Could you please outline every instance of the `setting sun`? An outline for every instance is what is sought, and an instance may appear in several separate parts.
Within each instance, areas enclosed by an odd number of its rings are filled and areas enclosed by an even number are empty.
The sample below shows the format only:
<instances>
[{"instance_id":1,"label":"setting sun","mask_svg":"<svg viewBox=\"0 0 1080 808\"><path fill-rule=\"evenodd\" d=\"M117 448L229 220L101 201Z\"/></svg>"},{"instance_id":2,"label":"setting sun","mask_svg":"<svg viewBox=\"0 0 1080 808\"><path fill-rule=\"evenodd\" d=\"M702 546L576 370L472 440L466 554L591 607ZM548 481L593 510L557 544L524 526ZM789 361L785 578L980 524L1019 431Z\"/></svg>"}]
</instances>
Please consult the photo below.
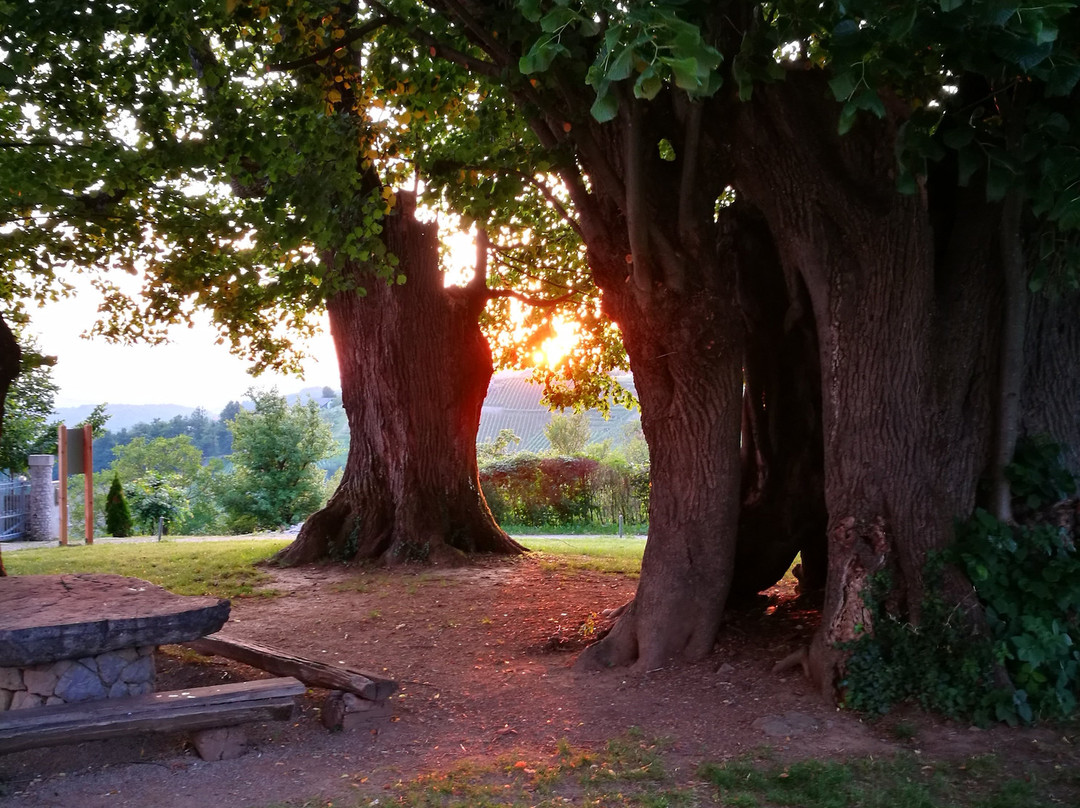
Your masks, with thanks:
<instances>
[{"instance_id":1,"label":"setting sun","mask_svg":"<svg viewBox=\"0 0 1080 808\"><path fill-rule=\"evenodd\" d=\"M555 335L545 340L533 354L533 363L538 366L545 365L549 367L555 367L573 348L579 338L578 324L559 317L552 320Z\"/></svg>"}]
</instances>

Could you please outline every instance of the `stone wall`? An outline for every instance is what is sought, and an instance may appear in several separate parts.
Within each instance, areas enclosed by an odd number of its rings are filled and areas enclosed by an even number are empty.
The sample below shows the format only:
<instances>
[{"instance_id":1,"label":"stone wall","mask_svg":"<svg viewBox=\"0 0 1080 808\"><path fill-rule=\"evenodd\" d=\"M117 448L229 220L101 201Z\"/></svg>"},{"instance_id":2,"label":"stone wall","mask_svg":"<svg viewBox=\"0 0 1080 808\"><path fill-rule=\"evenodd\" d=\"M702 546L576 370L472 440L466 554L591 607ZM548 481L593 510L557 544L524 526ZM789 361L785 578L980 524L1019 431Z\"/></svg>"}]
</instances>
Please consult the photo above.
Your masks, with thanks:
<instances>
[{"instance_id":1,"label":"stone wall","mask_svg":"<svg viewBox=\"0 0 1080 808\"><path fill-rule=\"evenodd\" d=\"M0 667L0 710L17 709L52 704L79 702L144 694L154 691L155 666L154 661L155 646L144 646L137 648L127 648L73 660L64 660L25 668Z\"/></svg>"}]
</instances>

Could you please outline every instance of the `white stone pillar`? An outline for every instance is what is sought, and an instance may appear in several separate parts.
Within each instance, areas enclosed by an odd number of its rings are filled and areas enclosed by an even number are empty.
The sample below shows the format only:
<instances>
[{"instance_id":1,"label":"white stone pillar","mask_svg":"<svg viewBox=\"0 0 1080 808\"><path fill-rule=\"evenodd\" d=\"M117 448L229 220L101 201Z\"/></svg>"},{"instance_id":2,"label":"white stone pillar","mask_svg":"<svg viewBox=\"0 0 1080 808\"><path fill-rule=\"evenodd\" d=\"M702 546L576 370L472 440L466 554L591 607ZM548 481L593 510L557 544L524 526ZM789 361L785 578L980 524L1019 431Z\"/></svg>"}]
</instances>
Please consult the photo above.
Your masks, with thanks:
<instances>
[{"instance_id":1,"label":"white stone pillar","mask_svg":"<svg viewBox=\"0 0 1080 808\"><path fill-rule=\"evenodd\" d=\"M30 455L29 460L31 491L31 500L28 531L27 538L34 541L48 541L58 538L56 519L54 515L55 507L55 496L52 475L54 455Z\"/></svg>"}]
</instances>

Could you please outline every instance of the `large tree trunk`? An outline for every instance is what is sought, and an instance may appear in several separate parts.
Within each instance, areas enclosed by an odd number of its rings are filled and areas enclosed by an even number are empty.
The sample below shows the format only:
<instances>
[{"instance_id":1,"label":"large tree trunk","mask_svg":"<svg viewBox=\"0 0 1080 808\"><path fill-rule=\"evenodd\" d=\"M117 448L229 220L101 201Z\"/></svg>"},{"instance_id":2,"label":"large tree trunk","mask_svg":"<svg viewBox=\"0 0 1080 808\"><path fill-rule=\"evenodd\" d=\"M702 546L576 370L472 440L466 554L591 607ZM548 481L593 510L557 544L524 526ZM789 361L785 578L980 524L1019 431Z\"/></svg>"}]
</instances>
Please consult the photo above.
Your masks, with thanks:
<instances>
[{"instance_id":1,"label":"large tree trunk","mask_svg":"<svg viewBox=\"0 0 1080 808\"><path fill-rule=\"evenodd\" d=\"M21 351L12 331L6 322L0 317L0 431L2 427L5 413L6 397L11 384L19 374L21 363ZM7 575L0 556L0 577Z\"/></svg>"},{"instance_id":2,"label":"large tree trunk","mask_svg":"<svg viewBox=\"0 0 1080 808\"><path fill-rule=\"evenodd\" d=\"M806 76L757 91L741 122L746 144L738 188L766 214L786 267L803 275L812 300L819 335L823 399L825 497L828 510L828 584L821 624L811 649L811 667L822 690L831 697L844 659L837 647L870 627L864 601L872 576L886 569L891 575L890 607L916 621L924 590L923 569L928 552L949 543L954 518L971 510L978 472L970 458L985 457L987 407L967 400L979 388L970 374L986 342L963 343L954 357L951 344L938 342L950 327L959 333L988 320L988 309L965 299L953 305L954 323L940 312L938 291L949 287L948 279L935 274L937 249L925 195L901 196L895 189L894 122L863 123L844 138L837 135L834 105L822 102L827 90L817 76ZM961 428L941 414L961 411L981 419L981 428ZM970 586L952 578L946 596L960 602L970 598ZM970 373L942 384L943 371L955 373L961 367ZM944 453L965 458L951 462Z\"/></svg>"},{"instance_id":3,"label":"large tree trunk","mask_svg":"<svg viewBox=\"0 0 1080 808\"><path fill-rule=\"evenodd\" d=\"M624 280L609 281L625 271L624 249L601 253L595 240L589 246L594 275L602 281L604 310L620 327L633 372L642 413L642 427L651 453L650 527L636 597L606 637L584 651L577 664L583 668L632 665L639 670L655 669L673 658L696 660L708 654L713 648L733 576L736 529L738 525L742 367L744 328L736 299L734 267L738 258L729 232L719 253L731 262L721 270L714 260L687 269L687 292L680 294L658 284L648 294Z\"/></svg>"},{"instance_id":4,"label":"large tree trunk","mask_svg":"<svg viewBox=\"0 0 1080 808\"><path fill-rule=\"evenodd\" d=\"M1062 447L1066 467L1080 479L1080 416L1077 411L1080 400L1080 321L1080 291L1051 289L1032 294L1029 300L1025 363L1026 372L1022 399L1021 432L1028 437L1047 435Z\"/></svg>"},{"instance_id":5,"label":"large tree trunk","mask_svg":"<svg viewBox=\"0 0 1080 808\"><path fill-rule=\"evenodd\" d=\"M482 405L493 370L490 349L477 323L485 298L483 288L445 288L439 267L436 225L419 223L409 212L390 217L385 224L386 245L407 277L405 285L393 285L353 267L366 294L346 290L329 299L328 310L341 373L343 402L348 416L351 443L341 484L325 508L308 518L295 542L277 556L284 563L304 563L320 559L375 560L388 564L416 561L450 562L472 552L517 553L524 550L495 524L479 486L475 443Z\"/></svg>"}]
</instances>

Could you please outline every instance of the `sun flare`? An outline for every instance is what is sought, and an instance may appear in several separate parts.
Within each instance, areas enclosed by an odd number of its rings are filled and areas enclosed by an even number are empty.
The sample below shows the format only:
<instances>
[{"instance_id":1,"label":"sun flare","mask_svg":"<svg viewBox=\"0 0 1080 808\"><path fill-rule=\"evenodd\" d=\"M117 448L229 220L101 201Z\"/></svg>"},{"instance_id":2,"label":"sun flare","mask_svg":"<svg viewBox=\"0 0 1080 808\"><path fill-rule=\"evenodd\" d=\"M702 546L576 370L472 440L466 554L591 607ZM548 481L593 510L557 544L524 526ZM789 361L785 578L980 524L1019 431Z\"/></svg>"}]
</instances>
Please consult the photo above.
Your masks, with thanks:
<instances>
[{"instance_id":1,"label":"sun flare","mask_svg":"<svg viewBox=\"0 0 1080 808\"><path fill-rule=\"evenodd\" d=\"M578 323L557 316L552 322L555 334L543 342L533 354L533 361L535 365L540 366L555 367L568 354L572 351L580 337Z\"/></svg>"}]
</instances>

